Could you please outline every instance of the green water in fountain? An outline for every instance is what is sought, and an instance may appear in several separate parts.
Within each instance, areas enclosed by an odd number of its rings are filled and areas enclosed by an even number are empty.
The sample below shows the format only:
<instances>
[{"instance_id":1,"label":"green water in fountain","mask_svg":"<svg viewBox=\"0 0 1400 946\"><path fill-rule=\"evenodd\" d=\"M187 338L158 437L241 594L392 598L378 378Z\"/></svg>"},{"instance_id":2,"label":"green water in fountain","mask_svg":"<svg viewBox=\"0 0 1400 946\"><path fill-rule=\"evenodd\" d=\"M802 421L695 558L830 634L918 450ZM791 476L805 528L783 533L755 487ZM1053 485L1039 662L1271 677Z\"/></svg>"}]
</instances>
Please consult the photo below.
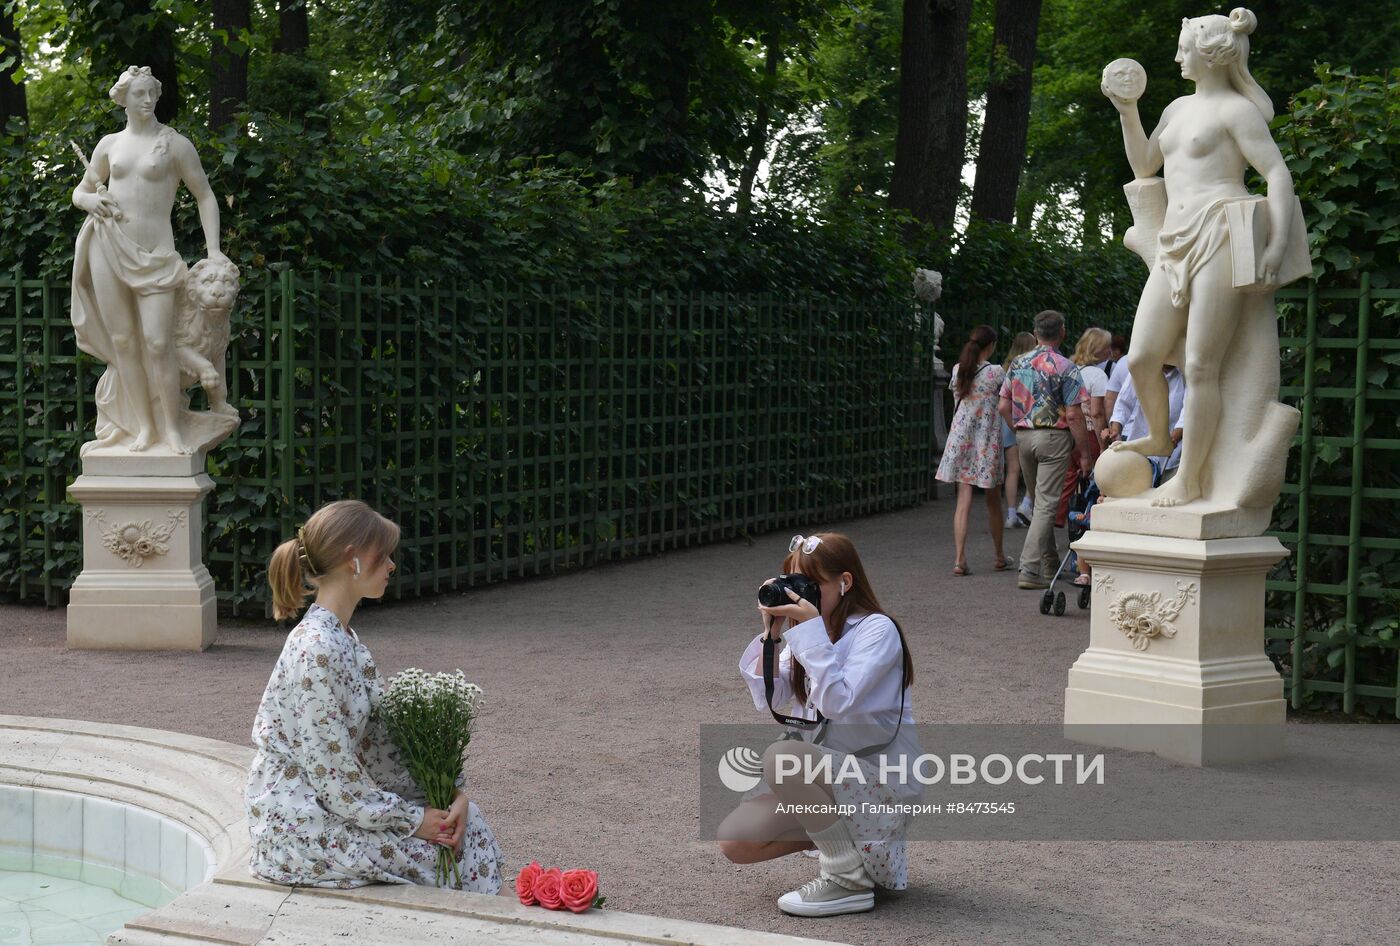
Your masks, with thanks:
<instances>
[{"instance_id":1,"label":"green water in fountain","mask_svg":"<svg viewBox=\"0 0 1400 946\"><path fill-rule=\"evenodd\" d=\"M0 946L92 946L103 943L108 935L135 917L150 911L151 907L123 897L108 888L34 872L0 870Z\"/></svg>"}]
</instances>

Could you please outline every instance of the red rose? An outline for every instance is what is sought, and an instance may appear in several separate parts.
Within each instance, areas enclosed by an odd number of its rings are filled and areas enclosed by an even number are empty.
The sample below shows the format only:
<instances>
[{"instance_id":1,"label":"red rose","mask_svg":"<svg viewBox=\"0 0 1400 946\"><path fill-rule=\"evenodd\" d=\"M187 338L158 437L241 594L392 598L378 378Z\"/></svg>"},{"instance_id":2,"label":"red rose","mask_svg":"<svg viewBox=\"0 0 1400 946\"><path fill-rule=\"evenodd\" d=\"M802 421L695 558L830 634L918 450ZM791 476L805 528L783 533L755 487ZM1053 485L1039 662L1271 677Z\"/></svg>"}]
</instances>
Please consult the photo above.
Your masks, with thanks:
<instances>
[{"instance_id":1,"label":"red rose","mask_svg":"<svg viewBox=\"0 0 1400 946\"><path fill-rule=\"evenodd\" d=\"M541 865L536 861L529 864L521 870L515 881L516 890L520 901L523 905L534 905L538 903L533 891L535 880L542 871Z\"/></svg>"},{"instance_id":2,"label":"red rose","mask_svg":"<svg viewBox=\"0 0 1400 946\"><path fill-rule=\"evenodd\" d=\"M561 879L561 896L564 906L571 911L577 913L584 912L592 906L597 895L598 880L596 871L576 869L563 872Z\"/></svg>"},{"instance_id":3,"label":"red rose","mask_svg":"<svg viewBox=\"0 0 1400 946\"><path fill-rule=\"evenodd\" d=\"M556 867L541 872L535 877L533 885L533 893L540 905L552 910L559 910L563 905L560 895L562 871Z\"/></svg>"}]
</instances>

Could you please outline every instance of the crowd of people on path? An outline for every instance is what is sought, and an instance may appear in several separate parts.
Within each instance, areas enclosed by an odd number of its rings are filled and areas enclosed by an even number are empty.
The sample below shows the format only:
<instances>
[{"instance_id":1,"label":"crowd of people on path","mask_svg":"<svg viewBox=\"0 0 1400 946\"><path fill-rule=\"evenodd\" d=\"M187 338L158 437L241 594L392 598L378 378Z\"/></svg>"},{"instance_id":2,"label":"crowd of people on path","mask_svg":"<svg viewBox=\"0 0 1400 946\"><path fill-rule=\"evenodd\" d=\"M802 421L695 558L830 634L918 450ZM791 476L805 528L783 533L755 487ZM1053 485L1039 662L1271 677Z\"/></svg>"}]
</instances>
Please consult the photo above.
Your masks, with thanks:
<instances>
[{"instance_id":1,"label":"crowd of people on path","mask_svg":"<svg viewBox=\"0 0 1400 946\"><path fill-rule=\"evenodd\" d=\"M1099 327L1089 327L1078 338L1070 356L1065 356L1065 318L1059 311L1045 310L1035 316L1031 332L1020 332L1012 338L1004 364L993 363L999 334L985 324L972 329L948 381L956 405L935 478L956 487L953 575L972 575L966 547L975 490L983 490L994 549L993 570L1010 570L1003 543L1006 529L1027 529L1017 569L1019 589L1045 589L1062 564L1056 529L1066 527L1072 497L1091 477L1095 461L1111 442L1144 437L1148 426L1128 369L1127 340ZM1151 458L1155 485L1169 480L1179 466L1185 381L1177 365L1163 367L1170 397L1171 455ZM1081 562L1075 584L1089 584L1089 570Z\"/></svg>"}]
</instances>

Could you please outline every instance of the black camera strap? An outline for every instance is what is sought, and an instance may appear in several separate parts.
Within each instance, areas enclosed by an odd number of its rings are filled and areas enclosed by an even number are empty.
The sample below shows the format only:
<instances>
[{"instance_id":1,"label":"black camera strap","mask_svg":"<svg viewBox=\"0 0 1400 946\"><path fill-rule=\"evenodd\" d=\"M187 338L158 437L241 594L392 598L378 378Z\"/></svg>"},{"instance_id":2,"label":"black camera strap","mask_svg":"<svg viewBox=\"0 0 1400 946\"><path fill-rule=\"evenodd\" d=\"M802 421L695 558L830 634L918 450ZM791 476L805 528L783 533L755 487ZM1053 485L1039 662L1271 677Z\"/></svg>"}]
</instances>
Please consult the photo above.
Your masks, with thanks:
<instances>
[{"instance_id":1,"label":"black camera strap","mask_svg":"<svg viewBox=\"0 0 1400 946\"><path fill-rule=\"evenodd\" d=\"M777 712L773 705L773 698L777 668L776 653L777 641L765 633L763 640L763 651L762 655L765 697L770 712L780 725L795 727L801 729L812 729L824 725L827 721L820 711L816 711L816 720L788 716Z\"/></svg>"},{"instance_id":2,"label":"black camera strap","mask_svg":"<svg viewBox=\"0 0 1400 946\"><path fill-rule=\"evenodd\" d=\"M818 710L813 710L816 714L816 720L779 714L773 706L773 696L777 671L777 641L765 633L762 644L762 657L765 697L770 712L780 725L801 730L816 730L811 742L819 744L830 721ZM907 675L904 670L904 657L907 653L907 647L902 636L900 632L901 660L900 664L901 684L897 726L890 739L882 743L876 743L849 753L858 757L867 756L887 748L897 737L902 726L903 709L907 688Z\"/></svg>"}]
</instances>

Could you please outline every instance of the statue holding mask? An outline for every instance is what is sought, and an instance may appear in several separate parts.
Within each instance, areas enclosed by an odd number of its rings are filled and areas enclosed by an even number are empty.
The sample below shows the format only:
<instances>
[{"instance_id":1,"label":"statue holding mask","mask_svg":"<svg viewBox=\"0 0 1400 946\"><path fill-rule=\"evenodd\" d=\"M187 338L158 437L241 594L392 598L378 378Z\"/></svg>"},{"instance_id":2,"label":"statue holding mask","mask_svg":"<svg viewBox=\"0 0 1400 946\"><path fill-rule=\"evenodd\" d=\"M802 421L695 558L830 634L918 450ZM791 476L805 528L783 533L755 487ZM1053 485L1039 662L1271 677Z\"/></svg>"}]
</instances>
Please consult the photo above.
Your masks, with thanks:
<instances>
[{"instance_id":1,"label":"statue holding mask","mask_svg":"<svg viewBox=\"0 0 1400 946\"><path fill-rule=\"evenodd\" d=\"M1135 487L1115 490L1117 468L1124 466L1123 452L1159 457L1172 453L1164 363L1182 369L1187 389L1180 468L1174 479L1141 496L1154 508L1190 506L1215 521L1194 538L1261 534L1281 488L1287 449L1297 425L1298 411L1277 402L1280 363L1273 290L1310 272L1306 234L1289 171L1268 129L1273 105L1248 70L1249 38L1257 22L1252 12L1238 7L1229 16L1211 15L1183 20L1175 60L1196 90L1169 103L1152 135L1146 134L1136 107L1147 80L1140 65L1118 59L1104 70L1103 90L1120 114L1126 152L1137 179L1125 187L1135 221L1124 242L1141 255L1151 268L1135 318L1128 356L1133 382L1150 427L1147 437L1113 445L1105 455L1100 486L1115 499L1136 494L1142 478L1123 477ZM1266 180L1267 195L1250 194L1243 181L1250 166ZM1134 528L1151 530L1152 518L1137 517Z\"/></svg>"},{"instance_id":2,"label":"statue holding mask","mask_svg":"<svg viewBox=\"0 0 1400 946\"><path fill-rule=\"evenodd\" d=\"M1093 508L1092 528L1072 546L1093 572L1089 646L1069 670L1064 709L1067 738L1151 753L1198 766L1273 758L1283 751L1284 683L1265 649L1265 577L1287 551L1267 530L1300 413L1279 402L1280 357L1274 289L1311 272L1306 232L1288 168L1270 133L1271 102L1249 73L1249 38L1257 22L1252 12L1239 7L1230 13L1185 19L1179 31L1175 60L1195 91L1172 101L1149 136L1136 109L1147 82L1144 69L1132 60L1116 60L1104 70L1102 89L1120 115L1126 153L1137 179L1124 187L1135 222L1123 239L1150 267L1132 328L1127 364L1149 427L1146 436L1110 446L1095 464L1095 477L1107 501ZM1186 378L1180 466L1176 476L1153 488L1149 459L1173 452L1164 365L1180 367ZM1252 194L1243 180L1251 167L1265 180L1266 194Z\"/></svg>"}]
</instances>

